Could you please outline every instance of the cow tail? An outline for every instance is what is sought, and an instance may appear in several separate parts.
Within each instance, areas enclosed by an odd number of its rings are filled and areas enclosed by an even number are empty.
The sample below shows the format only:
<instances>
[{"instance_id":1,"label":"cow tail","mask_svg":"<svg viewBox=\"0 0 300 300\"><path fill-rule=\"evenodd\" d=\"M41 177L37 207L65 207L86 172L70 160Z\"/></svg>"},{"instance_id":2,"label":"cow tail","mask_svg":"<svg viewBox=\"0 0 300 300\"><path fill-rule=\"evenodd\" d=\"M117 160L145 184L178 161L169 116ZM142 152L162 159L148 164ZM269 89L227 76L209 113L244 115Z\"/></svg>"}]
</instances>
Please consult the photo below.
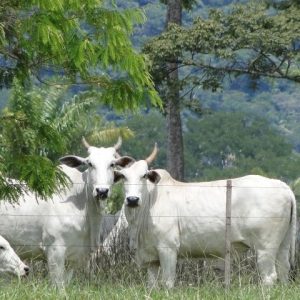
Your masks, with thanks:
<instances>
[{"instance_id":1,"label":"cow tail","mask_svg":"<svg viewBox=\"0 0 300 300\"><path fill-rule=\"evenodd\" d=\"M293 192L291 190L291 198L292 202L290 220L290 225L288 235L289 233L290 239L290 263L292 267L295 267L296 259L296 246L297 226L297 213L296 200Z\"/></svg>"}]
</instances>

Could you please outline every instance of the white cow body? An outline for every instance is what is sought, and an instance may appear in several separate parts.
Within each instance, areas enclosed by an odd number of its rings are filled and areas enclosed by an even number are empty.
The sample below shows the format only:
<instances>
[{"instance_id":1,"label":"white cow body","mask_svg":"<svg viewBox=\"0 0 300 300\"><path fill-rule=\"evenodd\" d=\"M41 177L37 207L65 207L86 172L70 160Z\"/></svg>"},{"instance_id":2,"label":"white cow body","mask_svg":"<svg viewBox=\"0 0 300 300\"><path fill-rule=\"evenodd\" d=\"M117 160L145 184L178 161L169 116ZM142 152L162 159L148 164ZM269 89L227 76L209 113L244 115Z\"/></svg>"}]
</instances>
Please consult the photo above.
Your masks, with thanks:
<instances>
[{"instance_id":1,"label":"white cow body","mask_svg":"<svg viewBox=\"0 0 300 300\"><path fill-rule=\"evenodd\" d=\"M2 234L14 247L19 255L23 258L41 258L46 257L48 262L50 274L53 280L60 288L63 284L64 280L64 268L65 260L73 261L77 264L86 262L91 252L99 246L99 232L103 208L105 201L96 201L91 197L88 196L83 178L86 174L70 168L66 166L62 166L65 173L69 176L72 181L69 190L68 188L47 201L36 198L34 194L30 193L23 196L19 203L14 205L1 201L0 206L1 227L0 228Z\"/></svg>"},{"instance_id":2,"label":"white cow body","mask_svg":"<svg viewBox=\"0 0 300 300\"><path fill-rule=\"evenodd\" d=\"M174 283L177 259L181 257L224 257L225 252L225 234L226 180L198 183L184 183L176 181L164 170L147 171L148 167L146 161L138 161L128 168L124 169L119 172L125 179L125 213L129 226L131 243L136 249L136 261L139 265L148 267L149 285L155 284L158 274L159 264L162 269L162 281L168 288L173 287ZM294 262L296 225L296 207L295 198L289 187L281 181L253 175L232 179L232 217L231 238L232 246L239 251L253 248L257 251L258 267L264 284L272 284L278 278L283 282L287 282L290 265L289 259ZM152 183L144 178L152 175L156 173L156 183Z\"/></svg>"},{"instance_id":3,"label":"white cow body","mask_svg":"<svg viewBox=\"0 0 300 300\"><path fill-rule=\"evenodd\" d=\"M100 238L101 222L107 197L110 192L110 187L113 182L113 168L112 163L117 157L115 148L103 148L89 147L89 157L85 159L73 156L66 156L60 160L73 167L71 168L65 165L60 166L65 174L69 177L71 182L68 187L63 189L47 201L39 199L33 194L29 192L23 195L18 204L12 204L0 200L0 232L11 244L21 257L46 257L52 281L61 289L64 285L64 279L65 261L74 262L77 266L81 264L86 267L91 252L96 251L100 245ZM84 173L72 168L78 166L83 163L91 166Z\"/></svg>"},{"instance_id":4,"label":"white cow body","mask_svg":"<svg viewBox=\"0 0 300 300\"><path fill-rule=\"evenodd\" d=\"M19 277L22 276L27 275L29 272L29 267L24 264L20 259L8 242L8 241L1 236L0 237L0 273L8 273L13 274Z\"/></svg>"}]
</instances>

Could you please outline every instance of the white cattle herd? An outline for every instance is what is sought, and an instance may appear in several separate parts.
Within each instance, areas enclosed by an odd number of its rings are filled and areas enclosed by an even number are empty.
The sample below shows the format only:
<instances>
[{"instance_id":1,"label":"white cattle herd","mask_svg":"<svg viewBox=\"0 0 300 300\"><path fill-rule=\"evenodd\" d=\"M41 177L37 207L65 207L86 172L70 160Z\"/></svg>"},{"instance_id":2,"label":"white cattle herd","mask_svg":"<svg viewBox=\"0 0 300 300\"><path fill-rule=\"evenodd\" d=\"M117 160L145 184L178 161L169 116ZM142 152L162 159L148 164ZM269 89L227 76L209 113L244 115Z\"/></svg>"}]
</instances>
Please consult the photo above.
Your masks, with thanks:
<instances>
[{"instance_id":1,"label":"white cattle herd","mask_svg":"<svg viewBox=\"0 0 300 300\"><path fill-rule=\"evenodd\" d=\"M62 157L60 167L70 180L69 186L45 201L29 191L24 193L18 204L13 205L4 200L0 201L0 272L8 272L20 276L28 274L29 269L20 259L11 247L12 246L21 258L46 258L52 282L59 288L64 287L66 278L65 265L67 261L74 267L88 267L89 258L101 248L101 226L105 211L106 199L110 196L112 184L120 180L124 181L125 195L124 203L119 220L104 242L103 250L109 253L109 248L113 238L127 228L129 233L130 248L135 251L135 261L139 266L148 268L148 287L154 287L159 283L168 288L174 287L177 260L184 257L225 257L225 232L226 180L208 182L190 183L177 182L167 171L160 169L150 170L149 166L158 153L156 145L148 158L139 161L127 156L121 157L117 152L121 145L121 138L114 147L102 148L90 146L83 137L83 143L88 152L88 157L68 156ZM290 188L281 181L255 175L251 175L232 179L232 210L231 245L239 253L253 248L256 252L258 269L263 283L269 285L275 283L277 279L285 284L288 280L290 268L295 262L296 232L296 203L294 195ZM88 170L81 172L75 168L85 164Z\"/></svg>"}]
</instances>

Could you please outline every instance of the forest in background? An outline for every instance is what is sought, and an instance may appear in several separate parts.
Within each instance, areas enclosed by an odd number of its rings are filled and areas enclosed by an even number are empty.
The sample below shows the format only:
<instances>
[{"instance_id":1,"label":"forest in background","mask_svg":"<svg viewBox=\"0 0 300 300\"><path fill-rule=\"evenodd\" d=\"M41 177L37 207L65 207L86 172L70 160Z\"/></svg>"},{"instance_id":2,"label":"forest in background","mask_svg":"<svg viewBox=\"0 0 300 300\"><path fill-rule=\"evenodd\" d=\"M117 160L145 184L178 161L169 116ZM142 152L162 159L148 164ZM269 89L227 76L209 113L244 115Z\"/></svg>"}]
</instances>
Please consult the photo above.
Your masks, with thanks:
<instances>
[{"instance_id":1,"label":"forest in background","mask_svg":"<svg viewBox=\"0 0 300 300\"><path fill-rule=\"evenodd\" d=\"M248 75L228 76L221 86L204 88L200 85L194 90L193 97L187 102L181 102L181 114L184 145L185 173L185 181L208 180L245 175L252 173L279 178L289 182L299 177L300 149L299 138L300 134L299 83L281 79L254 78ZM32 80L34 85L28 89L16 81L9 91L3 83L0 98L0 105L7 121L11 113L16 115L20 114L30 121L23 128L16 124L11 124L2 131L2 140L9 142L10 149L16 149L17 144L13 134L19 135L19 141L24 141L23 149L27 155L45 155L56 164L59 156L67 153L82 154L83 149L78 141L83 134L94 144L111 144L120 133L124 139L122 154L128 154L138 159L144 158L151 150L155 141L160 149L158 158L153 167L166 167L166 147L167 139L165 114L154 95L151 101L145 96L142 103L132 102L127 93L126 86L118 85L118 76L110 69L115 59L118 65L127 54L122 52L118 58L111 47L111 57L104 56L104 68L117 84L117 88L109 88L107 94L97 95L99 86L77 85L73 83L70 88L55 88L55 83L46 84L38 78ZM158 1L117 1L115 8L121 11L128 8L142 8L146 17L145 23L136 18L135 24L128 25L128 34L137 52L142 51L145 45L164 30L165 23L166 5ZM226 13L234 5L248 1L216 1L195 1L192 9L183 11L183 26L192 25L194 18L200 16L207 19L210 9L219 9ZM32 183L32 188L43 189L42 185L47 185L48 178L46 172L44 180L39 183L35 181L30 172L34 173L34 160L29 160L24 169L11 172L16 165L16 161L2 168L13 176L24 178ZM135 65L132 71L127 61L122 68L137 73L132 76L139 76ZM48 70L40 69L43 79L52 74ZM84 66L83 52L76 54ZM31 129L38 124L42 124L38 133ZM6 130L11 128L22 128L23 132ZM48 150L47 145L49 140L55 143ZM47 130L54 125L58 133ZM141 100L141 95L137 93L133 96ZM125 91L125 99L121 97ZM48 136L41 138L46 132ZM270 7L269 14L273 13ZM79 66L80 73L83 67Z\"/></svg>"}]
</instances>

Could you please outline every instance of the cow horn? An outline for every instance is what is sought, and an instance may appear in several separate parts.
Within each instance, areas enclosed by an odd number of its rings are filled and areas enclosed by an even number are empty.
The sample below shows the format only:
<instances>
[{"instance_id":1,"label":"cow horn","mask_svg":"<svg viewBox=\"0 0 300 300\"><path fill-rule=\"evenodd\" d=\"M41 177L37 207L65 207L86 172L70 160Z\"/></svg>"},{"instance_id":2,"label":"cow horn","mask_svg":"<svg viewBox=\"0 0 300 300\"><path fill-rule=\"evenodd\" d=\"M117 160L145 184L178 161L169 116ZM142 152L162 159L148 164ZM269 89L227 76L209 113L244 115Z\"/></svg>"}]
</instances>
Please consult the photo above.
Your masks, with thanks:
<instances>
[{"instance_id":1,"label":"cow horn","mask_svg":"<svg viewBox=\"0 0 300 300\"><path fill-rule=\"evenodd\" d=\"M120 135L118 138L118 141L117 142L114 146L114 147L116 151L119 150L122 144L122 139Z\"/></svg>"},{"instance_id":2,"label":"cow horn","mask_svg":"<svg viewBox=\"0 0 300 300\"><path fill-rule=\"evenodd\" d=\"M87 150L90 146L88 142L86 141L85 137L82 137L82 143Z\"/></svg>"},{"instance_id":3,"label":"cow horn","mask_svg":"<svg viewBox=\"0 0 300 300\"><path fill-rule=\"evenodd\" d=\"M148 165L150 165L155 158L157 154L158 150L157 143L155 143L154 148L151 154L145 159Z\"/></svg>"}]
</instances>

